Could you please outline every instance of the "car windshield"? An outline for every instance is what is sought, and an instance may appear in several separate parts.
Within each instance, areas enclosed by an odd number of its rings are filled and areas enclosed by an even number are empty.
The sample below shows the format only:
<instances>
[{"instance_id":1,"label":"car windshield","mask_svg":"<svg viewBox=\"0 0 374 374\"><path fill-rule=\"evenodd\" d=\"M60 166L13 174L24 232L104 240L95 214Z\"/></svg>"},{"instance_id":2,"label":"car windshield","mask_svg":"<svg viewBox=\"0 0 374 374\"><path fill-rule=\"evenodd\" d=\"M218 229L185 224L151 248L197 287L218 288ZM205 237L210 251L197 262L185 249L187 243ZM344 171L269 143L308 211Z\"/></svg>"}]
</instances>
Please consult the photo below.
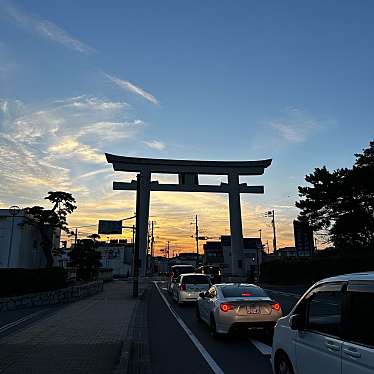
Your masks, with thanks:
<instances>
[{"instance_id":1,"label":"car windshield","mask_svg":"<svg viewBox=\"0 0 374 374\"><path fill-rule=\"evenodd\" d=\"M231 285L229 286L225 286L221 288L222 293L225 298L236 297L266 297L268 296L263 289L253 286L235 285Z\"/></svg>"},{"instance_id":2,"label":"car windshield","mask_svg":"<svg viewBox=\"0 0 374 374\"><path fill-rule=\"evenodd\" d=\"M184 276L182 279L182 283L185 284L209 284L209 278L205 276L201 275L191 275L189 276Z\"/></svg>"}]
</instances>

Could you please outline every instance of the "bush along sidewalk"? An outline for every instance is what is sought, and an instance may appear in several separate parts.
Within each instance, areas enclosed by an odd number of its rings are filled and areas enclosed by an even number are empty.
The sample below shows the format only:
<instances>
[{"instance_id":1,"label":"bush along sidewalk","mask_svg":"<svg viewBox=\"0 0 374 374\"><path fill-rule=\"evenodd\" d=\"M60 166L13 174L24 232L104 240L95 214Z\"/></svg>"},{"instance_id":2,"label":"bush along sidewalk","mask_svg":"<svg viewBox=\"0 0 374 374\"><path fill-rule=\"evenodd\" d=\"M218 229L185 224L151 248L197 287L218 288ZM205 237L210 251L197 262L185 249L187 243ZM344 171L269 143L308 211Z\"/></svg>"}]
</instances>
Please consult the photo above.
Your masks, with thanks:
<instances>
[{"instance_id":1,"label":"bush along sidewalk","mask_svg":"<svg viewBox=\"0 0 374 374\"><path fill-rule=\"evenodd\" d=\"M17 268L0 269L0 297L14 296L32 293L56 290L67 286L67 273L65 269L57 267L50 268L30 269Z\"/></svg>"}]
</instances>

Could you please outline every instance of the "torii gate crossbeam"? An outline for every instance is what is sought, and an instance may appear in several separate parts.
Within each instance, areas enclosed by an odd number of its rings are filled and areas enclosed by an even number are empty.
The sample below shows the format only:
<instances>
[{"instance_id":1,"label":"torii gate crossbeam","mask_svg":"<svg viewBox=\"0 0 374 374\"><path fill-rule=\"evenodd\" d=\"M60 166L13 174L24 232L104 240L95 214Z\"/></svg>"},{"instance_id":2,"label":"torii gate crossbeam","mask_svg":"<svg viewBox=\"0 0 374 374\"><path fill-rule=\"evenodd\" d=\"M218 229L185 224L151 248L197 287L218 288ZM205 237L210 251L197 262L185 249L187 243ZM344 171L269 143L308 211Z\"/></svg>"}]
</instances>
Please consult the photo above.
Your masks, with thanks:
<instances>
[{"instance_id":1,"label":"torii gate crossbeam","mask_svg":"<svg viewBox=\"0 0 374 374\"><path fill-rule=\"evenodd\" d=\"M231 274L240 276L240 268L239 263L243 247L243 241L240 197L240 193L264 193L264 186L249 186L245 183L239 183L239 176L256 175L262 175L264 171L271 163L271 159L255 161L207 161L175 160L155 159L120 156L105 153L107 161L112 164L115 171L136 172L140 174L139 203L139 211L137 211L139 226L139 245L141 265L140 270L141 275L146 275L147 235L149 214L150 192L155 191L206 192L229 193L229 205L231 240ZM228 175L228 183L222 183L218 185L200 185L198 175ZM151 180L151 173L179 174L179 184L163 184ZM137 181L130 182L113 182L113 190L137 190Z\"/></svg>"}]
</instances>

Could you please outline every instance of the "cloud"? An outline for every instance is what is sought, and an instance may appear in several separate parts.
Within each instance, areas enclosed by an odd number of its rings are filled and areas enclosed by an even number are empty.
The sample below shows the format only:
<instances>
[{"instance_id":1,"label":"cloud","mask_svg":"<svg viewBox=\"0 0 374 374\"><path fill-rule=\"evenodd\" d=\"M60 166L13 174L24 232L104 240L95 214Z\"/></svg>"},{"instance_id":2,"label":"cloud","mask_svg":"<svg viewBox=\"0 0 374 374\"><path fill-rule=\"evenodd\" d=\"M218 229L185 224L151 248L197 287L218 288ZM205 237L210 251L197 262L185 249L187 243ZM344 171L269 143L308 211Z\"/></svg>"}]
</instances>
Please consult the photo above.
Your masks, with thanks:
<instances>
[{"instance_id":1,"label":"cloud","mask_svg":"<svg viewBox=\"0 0 374 374\"><path fill-rule=\"evenodd\" d=\"M23 11L18 8L8 5L3 5L3 8L8 15L12 17L15 22L19 25L39 35L62 45L73 50L84 53L91 53L96 51L93 48L75 38L66 31L61 28L49 20L45 20L38 17L32 16L27 14Z\"/></svg>"},{"instance_id":2,"label":"cloud","mask_svg":"<svg viewBox=\"0 0 374 374\"><path fill-rule=\"evenodd\" d=\"M104 153L120 142L128 148L134 143L134 139L143 128L143 121L131 117L128 104L91 96L83 95L81 96L37 104L27 104L16 100L0 99L0 200L6 204L11 203L26 204L35 203L40 199L50 190L64 190L76 193L80 197L93 194L96 188L91 185L92 178L99 177L104 174L91 170L99 165L107 165ZM111 183L107 180L107 185L111 187ZM111 171L108 164L107 170Z\"/></svg>"},{"instance_id":3,"label":"cloud","mask_svg":"<svg viewBox=\"0 0 374 374\"><path fill-rule=\"evenodd\" d=\"M149 148L162 151L163 150L166 148L166 145L163 143L159 141L155 140L150 140L152 141L144 141L143 143L147 145Z\"/></svg>"},{"instance_id":4,"label":"cloud","mask_svg":"<svg viewBox=\"0 0 374 374\"><path fill-rule=\"evenodd\" d=\"M112 169L107 167L108 168L105 168L89 172L83 174L77 177L77 179L89 178L95 176L96 176L100 174L113 174L113 170Z\"/></svg>"},{"instance_id":5,"label":"cloud","mask_svg":"<svg viewBox=\"0 0 374 374\"><path fill-rule=\"evenodd\" d=\"M151 94L147 92L141 88L128 81L112 76L108 74L104 74L108 79L122 89L129 91L142 97L152 103L156 105L160 104L159 103L157 99Z\"/></svg>"},{"instance_id":6,"label":"cloud","mask_svg":"<svg viewBox=\"0 0 374 374\"><path fill-rule=\"evenodd\" d=\"M276 130L281 137L290 143L302 143L307 141L312 136L320 130L325 127L331 124L330 122L322 121L315 118L310 114L303 110L294 107L287 109L286 115L283 119L275 120L270 122L271 127Z\"/></svg>"}]
</instances>

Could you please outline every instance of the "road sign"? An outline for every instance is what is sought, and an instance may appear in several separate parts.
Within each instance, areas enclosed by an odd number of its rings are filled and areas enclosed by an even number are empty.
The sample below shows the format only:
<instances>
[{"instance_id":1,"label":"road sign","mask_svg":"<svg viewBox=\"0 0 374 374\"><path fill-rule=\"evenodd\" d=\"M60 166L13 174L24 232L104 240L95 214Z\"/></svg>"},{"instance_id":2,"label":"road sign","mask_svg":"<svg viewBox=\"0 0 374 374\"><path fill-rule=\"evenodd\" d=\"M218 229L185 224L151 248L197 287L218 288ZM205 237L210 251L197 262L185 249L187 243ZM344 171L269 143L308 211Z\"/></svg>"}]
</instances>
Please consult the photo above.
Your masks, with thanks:
<instances>
[{"instance_id":1,"label":"road sign","mask_svg":"<svg viewBox=\"0 0 374 374\"><path fill-rule=\"evenodd\" d=\"M107 220L99 220L98 230L98 234L122 234L122 220L117 221Z\"/></svg>"}]
</instances>

